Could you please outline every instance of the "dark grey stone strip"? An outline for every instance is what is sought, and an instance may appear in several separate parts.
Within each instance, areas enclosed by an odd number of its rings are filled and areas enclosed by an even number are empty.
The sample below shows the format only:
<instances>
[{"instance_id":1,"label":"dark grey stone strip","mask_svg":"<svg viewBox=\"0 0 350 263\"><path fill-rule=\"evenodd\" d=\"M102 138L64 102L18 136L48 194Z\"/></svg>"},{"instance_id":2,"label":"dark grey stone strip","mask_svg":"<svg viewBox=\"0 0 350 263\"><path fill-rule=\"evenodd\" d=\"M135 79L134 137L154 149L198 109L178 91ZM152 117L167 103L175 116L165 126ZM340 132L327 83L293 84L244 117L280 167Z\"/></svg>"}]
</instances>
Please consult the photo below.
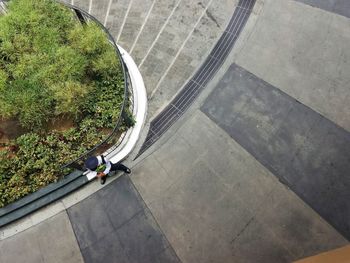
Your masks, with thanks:
<instances>
[{"instance_id":1,"label":"dark grey stone strip","mask_svg":"<svg viewBox=\"0 0 350 263\"><path fill-rule=\"evenodd\" d=\"M150 130L136 158L144 152L164 134L182 115L194 101L207 84L214 76L232 49L239 35L247 21L256 1L254 0L240 0L228 25L225 31L205 61L190 80L173 100L150 124Z\"/></svg>"},{"instance_id":2,"label":"dark grey stone strip","mask_svg":"<svg viewBox=\"0 0 350 263\"><path fill-rule=\"evenodd\" d=\"M207 99L201 109L205 114L222 128L236 141L289 187L343 235L350 241L350 133L288 95L238 66L233 64Z\"/></svg>"},{"instance_id":3,"label":"dark grey stone strip","mask_svg":"<svg viewBox=\"0 0 350 263\"><path fill-rule=\"evenodd\" d=\"M295 0L324 10L325 10L350 18L350 1L348 0Z\"/></svg>"},{"instance_id":4,"label":"dark grey stone strip","mask_svg":"<svg viewBox=\"0 0 350 263\"><path fill-rule=\"evenodd\" d=\"M34 193L31 194L21 199L2 208L0 208L0 221L1 223L1 218L5 215L14 211L35 201L53 192L58 189L63 187L75 180L82 175L81 171L76 170L59 181L60 182L50 184Z\"/></svg>"},{"instance_id":5,"label":"dark grey stone strip","mask_svg":"<svg viewBox=\"0 0 350 263\"><path fill-rule=\"evenodd\" d=\"M82 253L85 262L99 263L120 262L151 263L180 263L180 261L149 210L134 186L128 176L124 175L117 180L67 210L73 229Z\"/></svg>"},{"instance_id":6,"label":"dark grey stone strip","mask_svg":"<svg viewBox=\"0 0 350 263\"><path fill-rule=\"evenodd\" d=\"M4 226L29 214L51 203L60 199L70 193L74 191L89 182L85 176L80 176L75 179L62 187L56 188L51 192L49 194L43 195L31 202L23 206L0 217L0 227Z\"/></svg>"}]
</instances>

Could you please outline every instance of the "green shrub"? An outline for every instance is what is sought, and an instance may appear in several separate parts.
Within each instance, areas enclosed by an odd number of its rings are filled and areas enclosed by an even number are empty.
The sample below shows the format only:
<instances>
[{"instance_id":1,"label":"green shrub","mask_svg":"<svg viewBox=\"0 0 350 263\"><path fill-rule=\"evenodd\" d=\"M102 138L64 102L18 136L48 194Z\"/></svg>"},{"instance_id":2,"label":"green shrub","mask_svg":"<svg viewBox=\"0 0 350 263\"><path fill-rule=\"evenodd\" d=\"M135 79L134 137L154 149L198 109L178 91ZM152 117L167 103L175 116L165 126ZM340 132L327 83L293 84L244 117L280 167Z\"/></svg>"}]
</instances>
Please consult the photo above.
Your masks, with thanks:
<instances>
[{"instance_id":1,"label":"green shrub","mask_svg":"<svg viewBox=\"0 0 350 263\"><path fill-rule=\"evenodd\" d=\"M63 165L75 159L105 139L107 130L113 128L120 114L120 109L124 99L124 81L121 66L117 56L104 31L95 24L90 22L82 26L70 10L51 0L11 0L7 14L0 17L0 119L16 119L27 132L9 143L0 145L0 207L16 200L56 180L71 170L60 170ZM59 132L51 128L50 123L58 122L63 119L74 119L74 126ZM123 122L121 130L133 124Z\"/></svg>"}]
</instances>

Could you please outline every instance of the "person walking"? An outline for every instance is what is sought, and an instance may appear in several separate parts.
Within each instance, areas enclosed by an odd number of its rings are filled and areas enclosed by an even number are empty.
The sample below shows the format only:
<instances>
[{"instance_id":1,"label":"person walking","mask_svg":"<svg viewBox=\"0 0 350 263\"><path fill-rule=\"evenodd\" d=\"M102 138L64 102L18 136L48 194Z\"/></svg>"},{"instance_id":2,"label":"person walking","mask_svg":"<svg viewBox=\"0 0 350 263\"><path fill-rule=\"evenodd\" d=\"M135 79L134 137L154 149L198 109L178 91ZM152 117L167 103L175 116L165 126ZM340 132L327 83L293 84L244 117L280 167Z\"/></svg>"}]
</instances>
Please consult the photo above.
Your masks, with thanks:
<instances>
[{"instance_id":1,"label":"person walking","mask_svg":"<svg viewBox=\"0 0 350 263\"><path fill-rule=\"evenodd\" d=\"M95 172L97 172L97 178L98 176L101 180L101 185L105 184L107 177L107 176L111 171L115 171L119 170L129 174L131 173L131 170L127 167L121 163L113 163L109 161L106 162L104 156L100 155L98 156L92 156L87 158L85 162L85 167L89 170Z\"/></svg>"}]
</instances>

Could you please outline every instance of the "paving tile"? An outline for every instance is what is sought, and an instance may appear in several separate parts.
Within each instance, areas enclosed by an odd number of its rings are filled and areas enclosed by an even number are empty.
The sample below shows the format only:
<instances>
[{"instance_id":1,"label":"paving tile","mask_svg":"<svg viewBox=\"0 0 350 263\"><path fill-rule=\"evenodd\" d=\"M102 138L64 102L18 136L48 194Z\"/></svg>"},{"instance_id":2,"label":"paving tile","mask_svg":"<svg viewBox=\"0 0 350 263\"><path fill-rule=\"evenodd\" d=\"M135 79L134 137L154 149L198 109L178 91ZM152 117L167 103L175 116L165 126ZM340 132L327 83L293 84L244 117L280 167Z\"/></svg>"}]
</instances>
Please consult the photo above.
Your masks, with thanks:
<instances>
[{"instance_id":1,"label":"paving tile","mask_svg":"<svg viewBox=\"0 0 350 263\"><path fill-rule=\"evenodd\" d=\"M276 187L267 200L262 204L261 209L257 217L259 221L264 223L279 239L284 246L293 254L294 259L298 259L303 258L346 245L349 242L342 236L290 190L283 186L281 187Z\"/></svg>"},{"instance_id":2,"label":"paving tile","mask_svg":"<svg viewBox=\"0 0 350 263\"><path fill-rule=\"evenodd\" d=\"M44 262L51 263L69 262L76 263L82 263L83 261L79 247L77 241L67 214L66 212L62 212L32 228L35 230L43 260Z\"/></svg>"},{"instance_id":3,"label":"paving tile","mask_svg":"<svg viewBox=\"0 0 350 263\"><path fill-rule=\"evenodd\" d=\"M232 237L236 235L245 224L252 216L252 214L241 199L237 197L237 193L229 190L218 176L202 161L198 161L193 164L191 169L158 200L150 204L150 208L170 242L183 262L209 262L217 257L218 262L230 254L229 241Z\"/></svg>"},{"instance_id":4,"label":"paving tile","mask_svg":"<svg viewBox=\"0 0 350 263\"><path fill-rule=\"evenodd\" d=\"M106 187L99 191L97 193L99 204L103 206L105 212L108 216L111 222L115 229L119 227L143 209L143 205L142 201L128 176L124 175L114 181Z\"/></svg>"},{"instance_id":5,"label":"paving tile","mask_svg":"<svg viewBox=\"0 0 350 263\"><path fill-rule=\"evenodd\" d=\"M111 6L110 12L108 17L107 20L106 27L110 32L113 36L115 40L116 41L123 22L125 16L127 12L128 7L131 0L113 0Z\"/></svg>"},{"instance_id":6,"label":"paving tile","mask_svg":"<svg viewBox=\"0 0 350 263\"><path fill-rule=\"evenodd\" d=\"M292 172L299 174L300 179L293 184L293 189L299 194L327 220L339 231L348 238L350 237L350 206L348 201L350 197L349 190L350 184L350 180L348 175L350 170L350 152L349 148L350 142L350 134L331 123L324 118L313 130L296 157L293 159L293 168Z\"/></svg>"},{"instance_id":7,"label":"paving tile","mask_svg":"<svg viewBox=\"0 0 350 263\"><path fill-rule=\"evenodd\" d=\"M152 154L170 176L170 179L172 183L176 181L188 170L191 165L196 159L197 154L194 151L183 138L175 135L166 143L160 147L161 148Z\"/></svg>"},{"instance_id":8,"label":"paving tile","mask_svg":"<svg viewBox=\"0 0 350 263\"><path fill-rule=\"evenodd\" d=\"M149 204L155 200L155 199L160 198L162 193L169 187L172 181L171 178L157 160L152 156L147 157L145 161L142 162L132 169L133 171L130 177L133 182L147 204Z\"/></svg>"},{"instance_id":9,"label":"paving tile","mask_svg":"<svg viewBox=\"0 0 350 263\"><path fill-rule=\"evenodd\" d=\"M95 194L73 206L67 210L74 231L79 244L80 248L83 249L95 243L100 239L110 233L114 231L112 224L100 199Z\"/></svg>"},{"instance_id":10,"label":"paving tile","mask_svg":"<svg viewBox=\"0 0 350 263\"><path fill-rule=\"evenodd\" d=\"M122 245L131 262L150 263L154 262L158 255L160 253L169 246L169 244L156 223L149 211L145 211L137 215L133 218L126 224L117 230L117 234L119 237Z\"/></svg>"},{"instance_id":11,"label":"paving tile","mask_svg":"<svg viewBox=\"0 0 350 263\"><path fill-rule=\"evenodd\" d=\"M239 53L236 62L251 72L325 116L344 128L350 130L349 118L343 117L348 115L348 107L349 89L347 89L349 81L349 74L345 74L349 64L349 49L345 46L349 41L349 32L348 19L334 14L293 1L272 1L268 0L265 4L255 28L251 36ZM330 1L313 1L312 2L325 3ZM276 12L280 15L275 16Z\"/></svg>"},{"instance_id":12,"label":"paving tile","mask_svg":"<svg viewBox=\"0 0 350 263\"><path fill-rule=\"evenodd\" d=\"M111 232L105 236L101 239L82 250L82 254L86 263L116 263L114 262L123 263L127 263L131 262L124 251L118 239L116 232Z\"/></svg>"},{"instance_id":13,"label":"paving tile","mask_svg":"<svg viewBox=\"0 0 350 263\"><path fill-rule=\"evenodd\" d=\"M37 236L38 233L32 228L29 229L7 239L0 241L0 252L1 250L0 256L1 262L8 262L19 263L23 262L34 263L44 263L44 260L42 256Z\"/></svg>"},{"instance_id":14,"label":"paving tile","mask_svg":"<svg viewBox=\"0 0 350 263\"><path fill-rule=\"evenodd\" d=\"M232 242L232 251L234 262L241 263L253 263L257 262L262 263L285 263L290 262L294 259L292 255L286 250L281 242L268 230L266 226L260 223L256 220L252 220L246 227Z\"/></svg>"},{"instance_id":15,"label":"paving tile","mask_svg":"<svg viewBox=\"0 0 350 263\"><path fill-rule=\"evenodd\" d=\"M155 258L153 262L156 263L179 263L181 262L172 248L168 248L166 249L158 255Z\"/></svg>"},{"instance_id":16,"label":"paving tile","mask_svg":"<svg viewBox=\"0 0 350 263\"><path fill-rule=\"evenodd\" d=\"M246 207L254 211L264 199L270 193L277 182L276 178L263 166L258 162L248 153L223 130L202 113L198 110L193 116L179 131L183 137L200 156L199 158L207 165L220 177L226 188L235 193L246 203Z\"/></svg>"}]
</instances>

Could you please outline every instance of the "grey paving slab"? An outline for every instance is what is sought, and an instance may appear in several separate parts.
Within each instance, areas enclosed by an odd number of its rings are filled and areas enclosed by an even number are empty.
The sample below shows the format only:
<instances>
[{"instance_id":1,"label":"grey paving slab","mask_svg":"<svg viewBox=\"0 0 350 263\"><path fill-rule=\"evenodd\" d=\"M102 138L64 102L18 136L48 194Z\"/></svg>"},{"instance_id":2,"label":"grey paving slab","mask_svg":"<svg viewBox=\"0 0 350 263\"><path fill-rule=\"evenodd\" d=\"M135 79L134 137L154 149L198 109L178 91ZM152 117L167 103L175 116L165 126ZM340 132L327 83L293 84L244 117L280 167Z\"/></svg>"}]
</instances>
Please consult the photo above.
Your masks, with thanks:
<instances>
[{"instance_id":1,"label":"grey paving slab","mask_svg":"<svg viewBox=\"0 0 350 263\"><path fill-rule=\"evenodd\" d=\"M178 262L176 255L159 227L137 192L128 176L124 175L83 201L72 207L68 211L71 222L82 252L85 262L138 262L142 263L151 262Z\"/></svg>"},{"instance_id":2,"label":"grey paving slab","mask_svg":"<svg viewBox=\"0 0 350 263\"><path fill-rule=\"evenodd\" d=\"M277 238L269 230L265 225L261 223L256 220L252 220L240 234L239 236L232 240L232 253L236 263L251 263L255 262L264 263L276 262L277 263L292 262L293 258L289 251L282 246Z\"/></svg>"},{"instance_id":3,"label":"grey paving slab","mask_svg":"<svg viewBox=\"0 0 350 263\"><path fill-rule=\"evenodd\" d=\"M225 29L234 11L238 1L220 1L213 1L209 6L206 13L202 18L169 70L158 85L157 92L153 95L150 110L151 114L160 107L162 102L170 99L182 88L185 83L205 59L214 46Z\"/></svg>"},{"instance_id":4,"label":"grey paving slab","mask_svg":"<svg viewBox=\"0 0 350 263\"><path fill-rule=\"evenodd\" d=\"M270 174L262 165L249 155L246 151L242 151L241 147L236 143L221 129L217 126L206 116L202 112L198 112L178 131L182 136L195 151L197 155L200 155L200 160L204 161L220 177L227 188L231 191L237 193L246 205L246 207L252 211L257 210L271 192L276 185L277 181L275 177Z\"/></svg>"},{"instance_id":5,"label":"grey paving slab","mask_svg":"<svg viewBox=\"0 0 350 263\"><path fill-rule=\"evenodd\" d=\"M39 244L36 236L37 232L33 229L26 230L22 235L16 235L5 240L0 241L0 256L1 262L10 262L19 263L23 262L34 263L44 263L43 257L42 257Z\"/></svg>"},{"instance_id":6,"label":"grey paving slab","mask_svg":"<svg viewBox=\"0 0 350 263\"><path fill-rule=\"evenodd\" d=\"M116 42L124 20L124 19L127 14L128 7L131 0L113 0L111 5L109 14L107 18L106 25L106 27L110 32L113 36Z\"/></svg>"},{"instance_id":7,"label":"grey paving slab","mask_svg":"<svg viewBox=\"0 0 350 263\"><path fill-rule=\"evenodd\" d=\"M42 256L44 262L49 263L57 263L66 262L79 263L83 262L83 259L69 219L67 213L64 211L59 214L54 216L35 227L36 233L36 237L38 240L39 245Z\"/></svg>"},{"instance_id":8,"label":"grey paving slab","mask_svg":"<svg viewBox=\"0 0 350 263\"><path fill-rule=\"evenodd\" d=\"M82 249L82 254L84 258L85 263L112 263L116 262L121 263L127 263L131 262L123 249L117 236L115 232L112 232L107 234L101 239L97 242L86 248Z\"/></svg>"},{"instance_id":9,"label":"grey paving slab","mask_svg":"<svg viewBox=\"0 0 350 263\"><path fill-rule=\"evenodd\" d=\"M93 244L97 242L105 236L114 231L112 223L107 214L105 209L99 199L96 195L92 195L76 205L72 207L67 210L76 236L80 247L82 250Z\"/></svg>"},{"instance_id":10,"label":"grey paving slab","mask_svg":"<svg viewBox=\"0 0 350 263\"><path fill-rule=\"evenodd\" d=\"M231 136L264 165L268 168L281 180L286 183L302 197L312 207L344 235L349 238L350 209L348 205L349 193L345 188L349 185L350 157L350 134L346 131L267 83L241 68L233 64L203 106L202 110ZM237 101L238 106L243 103L243 107L234 107Z\"/></svg>"},{"instance_id":11,"label":"grey paving slab","mask_svg":"<svg viewBox=\"0 0 350 263\"><path fill-rule=\"evenodd\" d=\"M184 175L183 179L168 189L160 199L150 204L150 208L163 230L168 239L183 262L226 262L230 254L229 239L238 234L248 220L252 217L252 213L246 208L243 202L235 194L225 187L222 181L204 162L200 161L193 164L191 171Z\"/></svg>"},{"instance_id":12,"label":"grey paving slab","mask_svg":"<svg viewBox=\"0 0 350 263\"><path fill-rule=\"evenodd\" d=\"M294 1L276 1L266 0L257 24L251 35L237 56L236 63L315 110L349 131L350 131L349 102L350 96L348 86L350 82L349 71L350 66L349 59L350 55L348 47L350 32L349 19Z\"/></svg>"},{"instance_id":13,"label":"grey paving slab","mask_svg":"<svg viewBox=\"0 0 350 263\"><path fill-rule=\"evenodd\" d=\"M168 174L157 160L151 154L145 161L134 167L131 176L133 182L144 199L147 205L149 204L155 200L155 199L160 198L164 190L166 189L173 183L174 177Z\"/></svg>"},{"instance_id":14,"label":"grey paving slab","mask_svg":"<svg viewBox=\"0 0 350 263\"><path fill-rule=\"evenodd\" d=\"M122 176L117 180L113 182L106 187L101 190L97 193L99 204L103 206L104 210L110 219L111 223L115 229L119 228L120 226L124 224L135 215L139 212L144 209L144 207L140 198L134 187L130 184L130 180L127 176Z\"/></svg>"},{"instance_id":15,"label":"grey paving slab","mask_svg":"<svg viewBox=\"0 0 350 263\"><path fill-rule=\"evenodd\" d=\"M350 5L349 1L345 0L295 0L312 6L319 8L332 12L345 16L350 18Z\"/></svg>"},{"instance_id":16,"label":"grey paving slab","mask_svg":"<svg viewBox=\"0 0 350 263\"><path fill-rule=\"evenodd\" d=\"M133 0L131 7L126 20L119 39L117 39L118 43L126 50L129 51L135 40L137 35L143 24L146 21L147 15L154 1L155 0Z\"/></svg>"},{"instance_id":17,"label":"grey paving slab","mask_svg":"<svg viewBox=\"0 0 350 263\"><path fill-rule=\"evenodd\" d=\"M137 65L146 55L153 42L154 42L161 29L173 10L181 0L165 0L161 1L156 1L154 6L149 17L145 23L142 30L132 51L131 54Z\"/></svg>"},{"instance_id":18,"label":"grey paving slab","mask_svg":"<svg viewBox=\"0 0 350 263\"><path fill-rule=\"evenodd\" d=\"M347 240L336 232L329 224L322 220L319 215L307 206L304 202L288 189L284 187L276 187L267 200L265 208L258 213L257 220L265 224L289 251L293 256L293 260L299 259L318 254L324 251L328 251L348 244Z\"/></svg>"},{"instance_id":19,"label":"grey paving slab","mask_svg":"<svg viewBox=\"0 0 350 263\"><path fill-rule=\"evenodd\" d=\"M105 20L106 14L107 16L107 11L110 0L92 0L91 10L91 14L96 18L103 24Z\"/></svg>"},{"instance_id":20,"label":"grey paving slab","mask_svg":"<svg viewBox=\"0 0 350 263\"><path fill-rule=\"evenodd\" d=\"M118 235L126 253L129 257L131 262L139 262L150 263L154 262L154 259L167 248L169 244L165 237L160 230L155 221L150 213L147 210L137 215L116 231Z\"/></svg>"},{"instance_id":21,"label":"grey paving slab","mask_svg":"<svg viewBox=\"0 0 350 263\"><path fill-rule=\"evenodd\" d=\"M82 263L83 259L80 252L79 247L66 212L61 212L53 217L12 237L5 239L0 242L0 258L1 262L12 262L10 263L31 262L56 263L63 262Z\"/></svg>"},{"instance_id":22,"label":"grey paving slab","mask_svg":"<svg viewBox=\"0 0 350 263\"><path fill-rule=\"evenodd\" d=\"M198 109L186 121L173 137L162 145L158 150L148 157L135 168L131 177L182 262L290 262L301 257L346 244L347 240L343 237L291 191L278 181L275 176L237 143L222 129ZM167 179L171 180L172 174L178 177L168 184ZM259 93L262 98L270 98ZM305 238L304 232L309 238ZM232 102L229 97L228 102Z\"/></svg>"},{"instance_id":23,"label":"grey paving slab","mask_svg":"<svg viewBox=\"0 0 350 263\"><path fill-rule=\"evenodd\" d=\"M157 151L153 154L154 158L160 163L169 176L168 182L168 186L172 184L177 181L181 177L190 169L192 164L198 159L198 155L188 143L182 138L174 137L169 140L168 145L172 147L163 147Z\"/></svg>"}]
</instances>

